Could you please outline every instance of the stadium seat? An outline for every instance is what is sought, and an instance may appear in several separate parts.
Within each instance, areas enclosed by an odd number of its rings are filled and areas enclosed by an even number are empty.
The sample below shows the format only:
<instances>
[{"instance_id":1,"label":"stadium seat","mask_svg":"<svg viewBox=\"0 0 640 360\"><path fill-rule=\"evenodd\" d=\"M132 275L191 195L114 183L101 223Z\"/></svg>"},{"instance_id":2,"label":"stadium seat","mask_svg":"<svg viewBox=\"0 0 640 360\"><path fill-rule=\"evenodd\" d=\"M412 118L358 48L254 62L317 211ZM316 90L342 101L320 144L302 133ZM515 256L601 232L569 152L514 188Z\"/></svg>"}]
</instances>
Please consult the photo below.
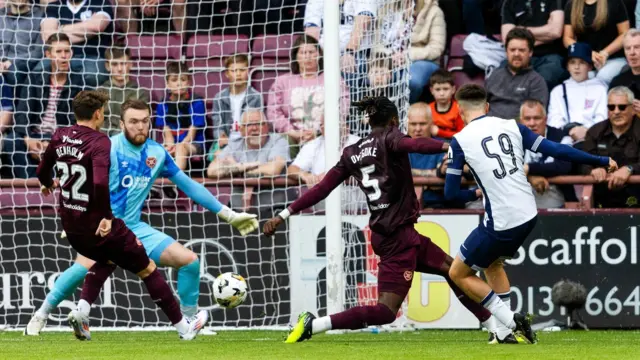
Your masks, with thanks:
<instances>
[{"instance_id":1,"label":"stadium seat","mask_svg":"<svg viewBox=\"0 0 640 360\"><path fill-rule=\"evenodd\" d=\"M126 46L130 50L132 58L134 64L133 68L140 70L148 70L161 68L166 69L166 61L171 60L180 60L182 56L182 52L183 42L181 36L173 35L154 35L150 36L132 35L126 36Z\"/></svg>"},{"instance_id":2,"label":"stadium seat","mask_svg":"<svg viewBox=\"0 0 640 360\"><path fill-rule=\"evenodd\" d=\"M483 86L484 84L484 76L469 77L463 70L464 56L468 54L463 48L463 43L467 35L457 35L452 38L449 48L449 58L446 69L453 74L455 87L457 88L465 84L474 83Z\"/></svg>"},{"instance_id":3,"label":"stadium seat","mask_svg":"<svg viewBox=\"0 0 640 360\"><path fill-rule=\"evenodd\" d=\"M258 37L252 42L251 63L251 67L290 67L290 53L292 45L300 34L286 34L282 35L267 35Z\"/></svg>"},{"instance_id":4,"label":"stadium seat","mask_svg":"<svg viewBox=\"0 0 640 360\"><path fill-rule=\"evenodd\" d=\"M190 67L203 69L220 68L224 68L224 58L237 53L249 54L249 39L243 35L238 36L230 35L195 35L188 41L186 49L186 58Z\"/></svg>"}]
</instances>

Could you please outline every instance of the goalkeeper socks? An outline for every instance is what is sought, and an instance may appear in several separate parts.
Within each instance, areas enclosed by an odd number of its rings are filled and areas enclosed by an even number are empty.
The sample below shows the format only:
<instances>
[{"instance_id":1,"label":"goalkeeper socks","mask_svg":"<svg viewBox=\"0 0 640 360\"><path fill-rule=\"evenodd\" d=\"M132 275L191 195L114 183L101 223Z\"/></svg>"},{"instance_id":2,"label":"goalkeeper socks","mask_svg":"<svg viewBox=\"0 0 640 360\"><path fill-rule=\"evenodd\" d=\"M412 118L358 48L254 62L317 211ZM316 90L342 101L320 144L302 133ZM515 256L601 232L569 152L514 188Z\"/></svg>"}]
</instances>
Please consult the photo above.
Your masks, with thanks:
<instances>
[{"instance_id":1,"label":"goalkeeper socks","mask_svg":"<svg viewBox=\"0 0 640 360\"><path fill-rule=\"evenodd\" d=\"M491 318L491 312L489 311L481 305L471 299L451 280L448 275L444 277L452 290L459 300L469 311L473 313L476 318L481 322L484 322Z\"/></svg>"},{"instance_id":2,"label":"goalkeeper socks","mask_svg":"<svg viewBox=\"0 0 640 360\"><path fill-rule=\"evenodd\" d=\"M325 316L313 320L312 323L312 334L322 333L332 329L331 319L330 316Z\"/></svg>"},{"instance_id":3,"label":"goalkeeper socks","mask_svg":"<svg viewBox=\"0 0 640 360\"><path fill-rule=\"evenodd\" d=\"M166 281L160 273L157 268L143 280L152 299L162 310L168 317L172 324L176 325L179 331L178 324L184 319L177 301L174 297L170 288ZM180 331L183 333L186 331Z\"/></svg>"},{"instance_id":4,"label":"goalkeeper socks","mask_svg":"<svg viewBox=\"0 0 640 360\"><path fill-rule=\"evenodd\" d=\"M72 295L85 277L88 270L83 266L78 263L75 263L62 273L57 279L53 287L38 311L36 313L40 318L45 318L65 299Z\"/></svg>"},{"instance_id":5,"label":"goalkeeper socks","mask_svg":"<svg viewBox=\"0 0 640 360\"><path fill-rule=\"evenodd\" d=\"M116 269L116 265L112 264L107 264L95 263L89 270L85 278L85 279L80 298L89 304L93 304L96 300L105 282L108 278Z\"/></svg>"},{"instance_id":6,"label":"goalkeeper socks","mask_svg":"<svg viewBox=\"0 0 640 360\"><path fill-rule=\"evenodd\" d=\"M378 305L366 306L359 306L351 308L347 310L330 316L330 319L333 329L353 329L351 330L366 328L367 326L388 324L394 321L396 317L396 314L384 304L376 304Z\"/></svg>"},{"instance_id":7,"label":"goalkeeper socks","mask_svg":"<svg viewBox=\"0 0 640 360\"><path fill-rule=\"evenodd\" d=\"M200 279L200 262L198 258L192 262L178 269L177 280L177 292L180 300L181 312L188 318L195 316L197 312L197 307L199 295Z\"/></svg>"},{"instance_id":8,"label":"goalkeeper socks","mask_svg":"<svg viewBox=\"0 0 640 360\"><path fill-rule=\"evenodd\" d=\"M513 318L514 314L505 304L500 298L499 296L494 293L494 291L490 291L490 293L485 297L481 303L484 307L488 309L498 320L500 322L510 329L515 329L516 325Z\"/></svg>"},{"instance_id":9,"label":"goalkeeper socks","mask_svg":"<svg viewBox=\"0 0 640 360\"><path fill-rule=\"evenodd\" d=\"M512 332L513 331L503 324L499 322L498 322L496 331L498 338L502 340L503 339L508 335L512 333ZM510 302L510 292L506 292L508 293L497 293L498 296L502 301L508 309L511 309Z\"/></svg>"}]
</instances>

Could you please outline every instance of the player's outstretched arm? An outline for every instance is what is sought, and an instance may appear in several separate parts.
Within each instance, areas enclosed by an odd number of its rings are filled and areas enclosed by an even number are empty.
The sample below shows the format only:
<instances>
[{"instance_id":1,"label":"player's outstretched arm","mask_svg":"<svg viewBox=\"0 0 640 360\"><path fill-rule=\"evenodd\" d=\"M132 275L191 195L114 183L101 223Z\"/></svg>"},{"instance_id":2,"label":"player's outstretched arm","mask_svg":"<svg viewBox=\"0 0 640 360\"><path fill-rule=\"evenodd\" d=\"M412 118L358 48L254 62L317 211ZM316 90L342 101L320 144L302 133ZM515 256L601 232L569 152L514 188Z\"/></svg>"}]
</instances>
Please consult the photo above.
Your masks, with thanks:
<instances>
[{"instance_id":1,"label":"player's outstretched arm","mask_svg":"<svg viewBox=\"0 0 640 360\"><path fill-rule=\"evenodd\" d=\"M257 215L245 213L238 213L225 206L202 185L189 177L184 172L179 171L169 179L190 198L210 211L216 213L219 217L238 229L243 236L248 234L258 229Z\"/></svg>"},{"instance_id":2,"label":"player's outstretched arm","mask_svg":"<svg viewBox=\"0 0 640 360\"><path fill-rule=\"evenodd\" d=\"M448 156L447 160L448 164L445 181L445 199L449 201L458 200L467 202L476 200L481 194L480 190L461 190L460 188L463 169L465 162L465 158L464 153L455 138L453 138L448 151Z\"/></svg>"},{"instance_id":3,"label":"player's outstretched arm","mask_svg":"<svg viewBox=\"0 0 640 360\"><path fill-rule=\"evenodd\" d=\"M399 152L413 153L428 154L434 154L446 152L449 148L449 144L445 142L440 141L429 138L415 138L403 137L398 143L396 149Z\"/></svg>"},{"instance_id":4,"label":"player's outstretched arm","mask_svg":"<svg viewBox=\"0 0 640 360\"><path fill-rule=\"evenodd\" d=\"M610 172L617 169L617 164L611 158L607 157L593 155L576 149L570 146L550 141L532 131L519 123L519 127L522 135L524 146L531 151L538 152L548 156L562 160L591 165L608 167Z\"/></svg>"},{"instance_id":5,"label":"player's outstretched arm","mask_svg":"<svg viewBox=\"0 0 640 360\"><path fill-rule=\"evenodd\" d=\"M272 236L275 232L278 226L288 217L314 205L324 199L339 185L347 179L349 175L345 167L339 165L340 163L328 171L322 180L294 202L286 209L265 223L263 229L263 233L268 236Z\"/></svg>"}]
</instances>

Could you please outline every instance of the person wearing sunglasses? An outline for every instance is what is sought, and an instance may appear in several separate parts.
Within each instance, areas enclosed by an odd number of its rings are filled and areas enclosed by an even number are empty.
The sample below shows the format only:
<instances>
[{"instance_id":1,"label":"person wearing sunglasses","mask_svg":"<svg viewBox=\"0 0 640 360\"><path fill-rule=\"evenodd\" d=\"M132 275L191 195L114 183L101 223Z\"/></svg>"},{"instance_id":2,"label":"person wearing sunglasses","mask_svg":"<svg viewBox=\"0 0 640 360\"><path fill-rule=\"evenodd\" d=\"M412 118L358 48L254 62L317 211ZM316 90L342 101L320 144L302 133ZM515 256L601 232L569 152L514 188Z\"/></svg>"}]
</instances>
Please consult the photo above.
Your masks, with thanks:
<instances>
[{"instance_id":1,"label":"person wearing sunglasses","mask_svg":"<svg viewBox=\"0 0 640 360\"><path fill-rule=\"evenodd\" d=\"M634 96L633 92L627 87L619 86L609 90L607 107L608 113L608 119L592 126L587 132L584 144L583 150L590 153L613 158L619 165L619 169L608 175L605 168L595 168L587 166L583 168L583 173L592 175L599 183L594 188L594 202L596 207L609 208L617 208L640 207L640 186L626 184L629 177L634 174L640 174L640 120L634 114L633 106Z\"/></svg>"}]
</instances>

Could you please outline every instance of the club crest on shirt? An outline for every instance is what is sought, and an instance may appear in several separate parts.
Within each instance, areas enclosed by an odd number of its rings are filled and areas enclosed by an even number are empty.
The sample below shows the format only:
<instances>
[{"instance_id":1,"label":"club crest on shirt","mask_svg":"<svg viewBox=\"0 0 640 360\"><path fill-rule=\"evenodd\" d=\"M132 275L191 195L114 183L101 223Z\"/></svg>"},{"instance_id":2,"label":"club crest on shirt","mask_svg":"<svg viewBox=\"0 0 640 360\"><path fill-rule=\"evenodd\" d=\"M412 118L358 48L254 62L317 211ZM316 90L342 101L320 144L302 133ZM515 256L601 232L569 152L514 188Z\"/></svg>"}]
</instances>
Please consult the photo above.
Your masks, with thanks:
<instances>
[{"instance_id":1,"label":"club crest on shirt","mask_svg":"<svg viewBox=\"0 0 640 360\"><path fill-rule=\"evenodd\" d=\"M149 168L153 169L155 166L157 162L157 161L156 157L147 157L146 162L146 164Z\"/></svg>"},{"instance_id":2,"label":"club crest on shirt","mask_svg":"<svg viewBox=\"0 0 640 360\"><path fill-rule=\"evenodd\" d=\"M413 276L413 272L411 271L405 271L404 273L404 277L406 281L410 281L411 280Z\"/></svg>"}]
</instances>

